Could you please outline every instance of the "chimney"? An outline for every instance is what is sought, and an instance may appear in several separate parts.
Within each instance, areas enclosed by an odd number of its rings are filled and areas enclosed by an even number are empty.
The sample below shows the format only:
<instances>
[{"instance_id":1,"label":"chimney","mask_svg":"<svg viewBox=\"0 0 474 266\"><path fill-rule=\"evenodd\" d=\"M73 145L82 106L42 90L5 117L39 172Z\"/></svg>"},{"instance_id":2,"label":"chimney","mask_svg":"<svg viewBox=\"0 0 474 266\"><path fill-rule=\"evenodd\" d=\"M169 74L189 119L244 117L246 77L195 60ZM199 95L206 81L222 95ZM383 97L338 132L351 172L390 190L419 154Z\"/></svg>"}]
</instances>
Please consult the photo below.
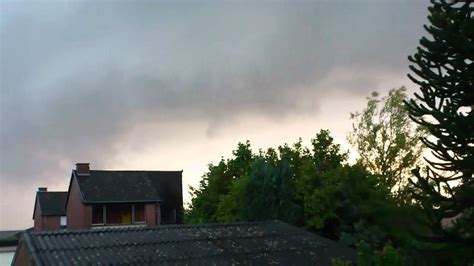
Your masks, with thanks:
<instances>
[{"instance_id":1,"label":"chimney","mask_svg":"<svg viewBox=\"0 0 474 266\"><path fill-rule=\"evenodd\" d=\"M76 163L76 173L79 175L90 175L90 170L89 163Z\"/></svg>"},{"instance_id":2,"label":"chimney","mask_svg":"<svg viewBox=\"0 0 474 266\"><path fill-rule=\"evenodd\" d=\"M38 187L38 192L47 192L47 187Z\"/></svg>"}]
</instances>

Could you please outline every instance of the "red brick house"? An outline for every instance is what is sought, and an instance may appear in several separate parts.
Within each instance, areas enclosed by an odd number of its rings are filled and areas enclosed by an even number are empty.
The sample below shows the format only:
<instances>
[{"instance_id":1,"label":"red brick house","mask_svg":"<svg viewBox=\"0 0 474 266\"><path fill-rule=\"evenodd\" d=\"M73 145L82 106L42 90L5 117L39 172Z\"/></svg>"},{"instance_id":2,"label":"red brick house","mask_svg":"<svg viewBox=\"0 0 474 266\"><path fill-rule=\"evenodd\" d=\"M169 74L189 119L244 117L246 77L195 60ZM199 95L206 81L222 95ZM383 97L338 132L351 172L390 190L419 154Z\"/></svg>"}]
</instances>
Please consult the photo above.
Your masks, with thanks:
<instances>
[{"instance_id":1,"label":"red brick house","mask_svg":"<svg viewBox=\"0 0 474 266\"><path fill-rule=\"evenodd\" d=\"M142 224L150 226L173 223L182 223L183 218L182 201L182 171L115 171L91 170L88 163L78 163L72 172L65 205L68 229L84 229L95 227L114 225L138 225Z\"/></svg>"},{"instance_id":2,"label":"red brick house","mask_svg":"<svg viewBox=\"0 0 474 266\"><path fill-rule=\"evenodd\" d=\"M117 171L91 170L88 163L77 163L76 169L72 171L67 192L47 192L46 188L40 188L37 194L33 218L35 231L50 230L57 230L62 226L68 229L85 229L112 226L136 225L155 226L162 224L179 224L183 222L182 181L182 171Z\"/></svg>"},{"instance_id":3,"label":"red brick house","mask_svg":"<svg viewBox=\"0 0 474 266\"><path fill-rule=\"evenodd\" d=\"M42 187L37 190L35 201L33 214L34 224L34 231L53 230L57 230L61 228L66 226L66 220L65 203L67 195L67 192L53 192L47 191L47 188Z\"/></svg>"}]
</instances>

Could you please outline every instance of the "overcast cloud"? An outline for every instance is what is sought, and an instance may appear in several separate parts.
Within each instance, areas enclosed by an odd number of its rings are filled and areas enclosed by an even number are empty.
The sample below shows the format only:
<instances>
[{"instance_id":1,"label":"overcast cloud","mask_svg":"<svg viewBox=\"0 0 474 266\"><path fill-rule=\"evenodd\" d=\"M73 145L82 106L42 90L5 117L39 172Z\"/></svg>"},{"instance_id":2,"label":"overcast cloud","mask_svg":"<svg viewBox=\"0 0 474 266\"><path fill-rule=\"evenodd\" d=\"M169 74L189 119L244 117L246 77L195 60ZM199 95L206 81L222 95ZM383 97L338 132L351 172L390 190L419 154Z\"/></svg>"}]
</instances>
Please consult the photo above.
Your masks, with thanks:
<instances>
[{"instance_id":1,"label":"overcast cloud","mask_svg":"<svg viewBox=\"0 0 474 266\"><path fill-rule=\"evenodd\" d=\"M211 3L181 2L176 3L116 1L88 2L1 2L1 76L0 230L30 227L35 190L39 185L65 191L73 163L81 161L92 162L92 168L184 169L186 184L196 184L210 160L217 160L240 140L250 139L258 145L291 142L324 128L331 128L337 136L344 136L344 129L350 127L347 110L358 110L366 97L373 90L385 90L406 84L407 56L414 51L426 20L427 1L386 1L244 2Z\"/></svg>"}]
</instances>

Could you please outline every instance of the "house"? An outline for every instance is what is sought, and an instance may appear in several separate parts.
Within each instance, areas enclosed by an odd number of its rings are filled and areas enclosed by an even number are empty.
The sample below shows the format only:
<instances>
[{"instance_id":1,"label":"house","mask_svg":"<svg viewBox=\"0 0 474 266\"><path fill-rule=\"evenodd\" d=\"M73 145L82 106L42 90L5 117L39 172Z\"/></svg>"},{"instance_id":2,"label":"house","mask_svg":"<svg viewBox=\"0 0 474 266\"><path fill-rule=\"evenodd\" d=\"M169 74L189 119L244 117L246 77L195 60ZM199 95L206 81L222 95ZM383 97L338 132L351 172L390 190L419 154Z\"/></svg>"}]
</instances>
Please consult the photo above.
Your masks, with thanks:
<instances>
[{"instance_id":1,"label":"house","mask_svg":"<svg viewBox=\"0 0 474 266\"><path fill-rule=\"evenodd\" d=\"M182 177L182 171L117 171L91 170L88 163L78 163L72 172L65 202L65 209L67 220L67 229L85 229L106 226L140 225L155 226L162 224L174 224L183 222Z\"/></svg>"},{"instance_id":2,"label":"house","mask_svg":"<svg viewBox=\"0 0 474 266\"><path fill-rule=\"evenodd\" d=\"M98 229L33 232L25 232L22 237L12 265L71 265L75 264L84 265L98 264L107 265L129 264L134 265L161 265L165 264L182 265L232 265L236 264L253 265L279 264L284 265L331 265L332 260L336 258L354 263L356 262L356 251L335 242L282 222L274 221L268 222L186 225L165 225L157 227L106 227Z\"/></svg>"},{"instance_id":3,"label":"house","mask_svg":"<svg viewBox=\"0 0 474 266\"><path fill-rule=\"evenodd\" d=\"M44 231L64 229L83 229L98 228L106 226L156 226L162 224L178 224L183 222L182 177L182 171L125 171L91 170L89 163L76 163L76 169L72 170L68 190L63 192L49 191L44 187L39 188L36 194L33 215L35 231Z\"/></svg>"},{"instance_id":4,"label":"house","mask_svg":"<svg viewBox=\"0 0 474 266\"><path fill-rule=\"evenodd\" d=\"M67 192L57 192L47 191L47 187L39 187L36 195L35 202L33 211L34 227L33 227L35 231L50 230L57 230L66 226L66 218L65 205L67 194Z\"/></svg>"},{"instance_id":5,"label":"house","mask_svg":"<svg viewBox=\"0 0 474 266\"><path fill-rule=\"evenodd\" d=\"M14 257L15 251L18 245L20 237L22 231L20 230L9 230L7 231L0 231L0 265L11 265L12 261Z\"/></svg>"},{"instance_id":6,"label":"house","mask_svg":"<svg viewBox=\"0 0 474 266\"><path fill-rule=\"evenodd\" d=\"M117 171L91 170L88 163L78 163L71 174L67 192L52 192L40 187L36 195L34 213L35 226L33 230L25 230L22 234L14 255L12 265L84 265L97 264L114 265L123 264L142 265L160 265L164 264L187 265L273 264L294 265L331 265L334 258L356 263L356 251L332 241L279 221L189 225L183 225L182 178L182 171Z\"/></svg>"}]
</instances>

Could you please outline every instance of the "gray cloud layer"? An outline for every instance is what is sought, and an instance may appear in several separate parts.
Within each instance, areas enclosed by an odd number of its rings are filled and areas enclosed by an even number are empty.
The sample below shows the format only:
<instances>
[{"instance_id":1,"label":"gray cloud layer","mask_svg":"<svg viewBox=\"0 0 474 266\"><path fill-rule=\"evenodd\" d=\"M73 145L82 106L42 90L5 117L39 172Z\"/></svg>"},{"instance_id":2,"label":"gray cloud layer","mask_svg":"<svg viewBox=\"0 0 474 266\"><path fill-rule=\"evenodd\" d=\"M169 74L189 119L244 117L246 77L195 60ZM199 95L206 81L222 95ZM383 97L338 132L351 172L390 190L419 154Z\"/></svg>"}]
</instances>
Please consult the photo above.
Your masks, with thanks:
<instances>
[{"instance_id":1,"label":"gray cloud layer","mask_svg":"<svg viewBox=\"0 0 474 266\"><path fill-rule=\"evenodd\" d=\"M99 3L56 2L48 3L1 3L1 179L3 190L9 185L27 183L36 178L48 179L48 174L58 170L60 162L85 158L99 165L112 159L120 149L116 144L122 134L138 123L154 121L167 131L167 121L200 120L208 125L210 138L214 128L243 114L258 114L272 119L316 111L320 96L326 88L317 84L337 69L357 69L355 73L382 69L387 72L406 72L406 56L413 50L422 32L420 27L425 20L426 2L370 1L275 3L198 3L104 2ZM356 75L343 93L359 97L374 89L373 80L364 75L358 79ZM156 132L156 138L160 138L160 132Z\"/></svg>"}]
</instances>

